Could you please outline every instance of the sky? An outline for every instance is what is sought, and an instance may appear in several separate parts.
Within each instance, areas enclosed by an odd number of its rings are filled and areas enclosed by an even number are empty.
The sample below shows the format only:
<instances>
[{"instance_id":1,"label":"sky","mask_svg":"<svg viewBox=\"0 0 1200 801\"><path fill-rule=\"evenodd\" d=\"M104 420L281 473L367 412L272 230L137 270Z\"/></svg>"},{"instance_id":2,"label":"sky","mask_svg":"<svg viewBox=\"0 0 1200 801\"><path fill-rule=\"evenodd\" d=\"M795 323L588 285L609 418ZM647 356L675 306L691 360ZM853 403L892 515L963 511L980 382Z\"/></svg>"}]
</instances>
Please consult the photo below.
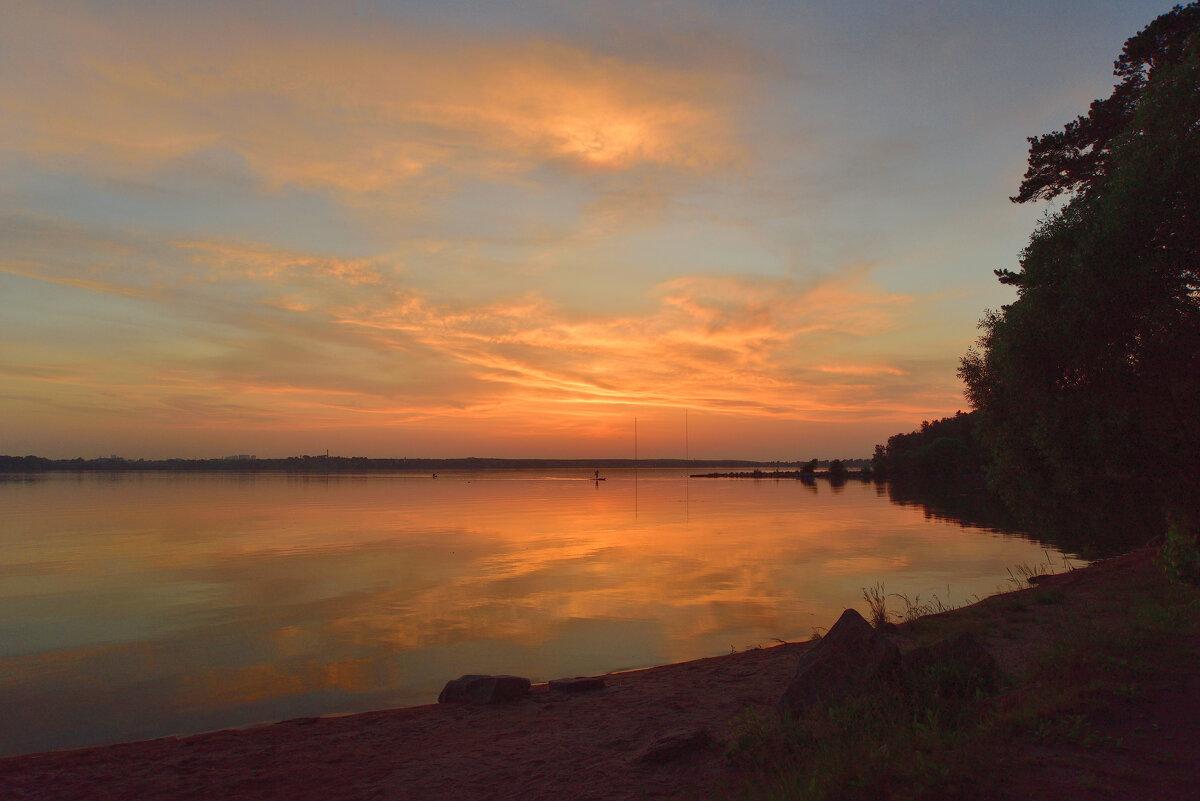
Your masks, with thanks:
<instances>
[{"instance_id":1,"label":"sky","mask_svg":"<svg viewBox=\"0 0 1200 801\"><path fill-rule=\"evenodd\" d=\"M1046 206L1011 204L1025 166L1027 138L1059 128L1109 92L1121 44L1172 4L1137 0L937 1L551 2L31 2L0 0L0 454L145 458L316 454L383 457L626 457L639 456L784 460L867 456L890 435L966 408L956 370L984 312L1014 299L991 271L1012 266Z\"/></svg>"}]
</instances>

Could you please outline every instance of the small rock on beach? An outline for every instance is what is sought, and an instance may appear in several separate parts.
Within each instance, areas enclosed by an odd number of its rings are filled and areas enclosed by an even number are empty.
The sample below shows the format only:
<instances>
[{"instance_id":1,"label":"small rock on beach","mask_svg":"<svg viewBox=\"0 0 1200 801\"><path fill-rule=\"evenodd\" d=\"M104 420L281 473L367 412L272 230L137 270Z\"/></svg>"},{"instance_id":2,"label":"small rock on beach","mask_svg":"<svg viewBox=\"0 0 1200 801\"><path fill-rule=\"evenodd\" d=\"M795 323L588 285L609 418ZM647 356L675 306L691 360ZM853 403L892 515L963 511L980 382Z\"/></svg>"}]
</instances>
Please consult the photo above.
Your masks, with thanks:
<instances>
[{"instance_id":1,"label":"small rock on beach","mask_svg":"<svg viewBox=\"0 0 1200 801\"><path fill-rule=\"evenodd\" d=\"M448 682L439 695L438 703L464 703L478 705L493 704L520 698L530 694L531 681L527 678L505 675L479 675L469 674Z\"/></svg>"}]
</instances>

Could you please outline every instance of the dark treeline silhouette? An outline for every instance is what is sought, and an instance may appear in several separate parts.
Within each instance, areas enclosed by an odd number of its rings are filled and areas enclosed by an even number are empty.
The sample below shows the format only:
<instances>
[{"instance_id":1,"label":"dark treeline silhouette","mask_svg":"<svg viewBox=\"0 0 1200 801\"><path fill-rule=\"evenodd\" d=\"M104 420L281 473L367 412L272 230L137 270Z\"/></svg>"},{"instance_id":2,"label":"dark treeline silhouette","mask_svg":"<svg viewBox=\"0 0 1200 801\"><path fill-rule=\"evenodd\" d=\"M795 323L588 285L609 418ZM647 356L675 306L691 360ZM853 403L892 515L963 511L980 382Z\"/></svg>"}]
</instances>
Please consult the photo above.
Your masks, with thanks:
<instances>
[{"instance_id":1,"label":"dark treeline silhouette","mask_svg":"<svg viewBox=\"0 0 1200 801\"><path fill-rule=\"evenodd\" d=\"M932 421L923 421L919 429L891 436L885 445L877 445L868 472L893 503L921 507L927 516L973 526L1006 531L1020 530L1021 526L998 495L987 488L983 463L984 454L975 429L977 414L960 412L953 416ZM1056 542L1055 546L1078 554L1079 548Z\"/></svg>"},{"instance_id":2,"label":"dark treeline silhouette","mask_svg":"<svg viewBox=\"0 0 1200 801\"><path fill-rule=\"evenodd\" d=\"M1108 545L1143 543L1171 526L1195 534L1200 517L1200 250L1200 2L1164 13L1126 42L1113 71L1119 80L1112 93L1059 131L1030 139L1029 167L1014 202L1065 196L1066 203L1044 216L1019 259L1019 270L997 270L1000 281L1017 289L1016 301L984 316L979 344L963 358L959 373L978 418L976 429L985 450L989 484L1031 525L1050 525Z\"/></svg>"},{"instance_id":3,"label":"dark treeline silhouette","mask_svg":"<svg viewBox=\"0 0 1200 801\"><path fill-rule=\"evenodd\" d=\"M1082 512L1072 519L1070 500L1058 499L1064 505L1054 514L1017 507L1006 493L997 490L987 448L982 444L979 430L980 414L959 412L953 417L923 422L919 430L891 436L886 445L878 445L867 476L880 483L895 504L922 506L927 515L980 527L1016 531L1062 551L1091 559L1110 556L1146 542L1155 532L1147 533L1144 508L1110 509L1102 521ZM1047 497L1053 498L1053 488L1046 487Z\"/></svg>"},{"instance_id":4,"label":"dark treeline silhouette","mask_svg":"<svg viewBox=\"0 0 1200 801\"><path fill-rule=\"evenodd\" d=\"M845 482L851 475L848 468L855 467L861 470L856 475L861 478L870 478L869 462L864 459L852 459L844 460L834 459L824 463L816 459L812 459L807 462L800 463L799 469L779 469L765 470L758 468L748 471L715 472L700 474L691 474L692 478L739 478L812 481L818 478L827 479L836 484ZM827 468L823 470L818 469L822 464Z\"/></svg>"},{"instance_id":5,"label":"dark treeline silhouette","mask_svg":"<svg viewBox=\"0 0 1200 801\"><path fill-rule=\"evenodd\" d=\"M894 435L889 438L886 445L877 445L871 464L871 473L874 478L928 483L933 482L957 484L965 482L977 482L983 474L981 447L975 431L976 413L967 414L960 411L955 416L933 421L923 421L919 430Z\"/></svg>"},{"instance_id":6,"label":"dark treeline silhouette","mask_svg":"<svg viewBox=\"0 0 1200 801\"><path fill-rule=\"evenodd\" d=\"M307 455L275 459L263 458L176 459L154 460L108 457L93 459L51 459L35 456L16 456L0 455L0 473L27 473L80 471L97 472L132 471L259 472L336 473L341 472L515 469L549 469L696 468L731 467L779 469L802 464L798 462L767 462L747 460L677 459L520 459L472 457L462 458L380 458Z\"/></svg>"},{"instance_id":7,"label":"dark treeline silhouette","mask_svg":"<svg viewBox=\"0 0 1200 801\"><path fill-rule=\"evenodd\" d=\"M943 483L892 479L878 485L881 492L885 491L892 502L900 505L921 507L927 517L951 521L967 526L1021 533L1029 536L998 495L987 490L983 480ZM1071 553L1081 553L1080 544L1051 539L1045 535L1032 538Z\"/></svg>"},{"instance_id":8,"label":"dark treeline silhouette","mask_svg":"<svg viewBox=\"0 0 1200 801\"><path fill-rule=\"evenodd\" d=\"M1123 540L1121 534L1128 530L1126 522L1114 520L1112 530L1105 533L1073 526L1063 526L1054 520L1014 514L1003 497L989 485L986 467L987 453L980 443L977 430L978 414L958 412L955 416L922 423L921 428L912 432L893 435L886 445L879 445L867 474L894 504L921 507L926 516L982 528L1018 533L1066 553L1088 559L1113 555L1133 544Z\"/></svg>"},{"instance_id":9,"label":"dark treeline silhouette","mask_svg":"<svg viewBox=\"0 0 1200 801\"><path fill-rule=\"evenodd\" d=\"M1112 92L1059 131L1031 138L1027 171L1013 202L1064 197L1066 202L1046 214L1021 253L1018 270L996 270L999 281L1016 289L1016 301L984 316L978 344L962 359L959 372L974 412L930 423L876 448L875 474L896 482L953 492L968 477L981 475L1026 529L1074 552L1097 555L1143 544L1168 530L1195 537L1200 521L1200 208L1200 2L1167 11L1126 42L1113 70L1119 80Z\"/></svg>"}]
</instances>

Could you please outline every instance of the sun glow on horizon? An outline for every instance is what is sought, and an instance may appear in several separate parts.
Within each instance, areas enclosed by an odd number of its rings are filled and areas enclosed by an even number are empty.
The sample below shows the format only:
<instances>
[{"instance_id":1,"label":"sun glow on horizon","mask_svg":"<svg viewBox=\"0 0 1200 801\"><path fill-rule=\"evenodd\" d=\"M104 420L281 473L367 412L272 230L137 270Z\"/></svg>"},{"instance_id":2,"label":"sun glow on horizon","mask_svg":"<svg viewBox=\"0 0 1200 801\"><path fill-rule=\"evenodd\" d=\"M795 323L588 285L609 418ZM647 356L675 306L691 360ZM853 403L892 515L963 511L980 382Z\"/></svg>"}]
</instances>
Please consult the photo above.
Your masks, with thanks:
<instances>
[{"instance_id":1,"label":"sun glow on horizon","mask_svg":"<svg viewBox=\"0 0 1200 801\"><path fill-rule=\"evenodd\" d=\"M0 32L0 343L0 452L68 457L118 452L149 457L324 451L363 455L617 456L626 454L632 417L646 421L648 455L676 456L683 410L702 422L708 457L864 456L887 435L963 408L955 368L983 309L1010 299L990 271L1014 260L1034 216L1007 203L1030 132L1081 91L1068 76L1030 100L998 77L1027 67L984 47L975 63L938 61L917 30L896 33L932 59L887 60L895 43L836 10L751 8L734 18L717 6L559 11L542 19L504 9L478 9L474 23L420 2L399 9L358 0L334 16L301 1L285 21L253 8L1 3L7 23ZM946 94L929 72L958 75L973 91ZM1113 10L1094 24L1119 41L1128 26ZM1062 35L1058 29L1021 30L1024 37Z\"/></svg>"}]
</instances>

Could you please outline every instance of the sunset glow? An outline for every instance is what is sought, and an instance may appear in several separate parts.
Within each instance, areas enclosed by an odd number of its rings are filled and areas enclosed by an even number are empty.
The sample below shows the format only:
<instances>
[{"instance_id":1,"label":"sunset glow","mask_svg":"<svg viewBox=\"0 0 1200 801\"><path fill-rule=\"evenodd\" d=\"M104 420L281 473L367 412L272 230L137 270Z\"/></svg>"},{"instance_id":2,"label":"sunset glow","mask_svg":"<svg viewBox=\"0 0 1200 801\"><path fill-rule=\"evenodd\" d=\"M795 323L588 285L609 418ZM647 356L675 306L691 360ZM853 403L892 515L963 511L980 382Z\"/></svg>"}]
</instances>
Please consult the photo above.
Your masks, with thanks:
<instances>
[{"instance_id":1,"label":"sunset glow","mask_svg":"<svg viewBox=\"0 0 1200 801\"><path fill-rule=\"evenodd\" d=\"M861 587L882 580L892 592L949 602L996 591L1007 566L1049 560L1044 544L935 518L923 506L891 504L883 487L857 481L846 484L688 479L684 470L607 470L603 486L580 471L485 471L424 475L56 475L37 482L0 484L11 535L0 543L8 573L0 587L0 630L7 634L0 656L0 689L20 725L0 729L0 753L87 745L113 736L126 739L331 711L346 712L432 702L444 682L470 664L544 680L557 676L642 667L801 638L830 623L849 604L864 610ZM79 612L65 622L61 610L73 601Z\"/></svg>"},{"instance_id":2,"label":"sunset glow","mask_svg":"<svg viewBox=\"0 0 1200 801\"><path fill-rule=\"evenodd\" d=\"M0 448L0 453L53 456L212 457L235 453L400 456L630 457L636 417L642 456L783 459L868 456L875 442L966 406L954 370L984 310L1012 300L991 270L1012 265L1041 210L1009 204L1024 168L1026 137L1055 128L1109 89L1107 65L1128 33L1168 6L1155 3L952 8L917 2L898 7L695 3L483 6L299 2L284 17L227 3L0 3Z\"/></svg>"}]
</instances>

